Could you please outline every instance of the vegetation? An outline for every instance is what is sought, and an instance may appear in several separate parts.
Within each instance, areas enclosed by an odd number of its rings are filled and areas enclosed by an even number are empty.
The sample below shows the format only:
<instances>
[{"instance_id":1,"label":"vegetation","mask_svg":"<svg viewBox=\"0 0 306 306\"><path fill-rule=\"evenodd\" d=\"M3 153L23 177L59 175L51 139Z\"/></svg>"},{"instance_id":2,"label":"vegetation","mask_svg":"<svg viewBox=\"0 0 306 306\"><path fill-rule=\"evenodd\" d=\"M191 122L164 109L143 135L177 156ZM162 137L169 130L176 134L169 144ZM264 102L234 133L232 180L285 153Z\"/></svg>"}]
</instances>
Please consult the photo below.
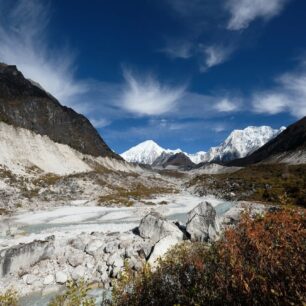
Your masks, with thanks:
<instances>
[{"instance_id":1,"label":"vegetation","mask_svg":"<svg viewBox=\"0 0 306 306\"><path fill-rule=\"evenodd\" d=\"M118 204L126 206L130 206L133 205L135 200L139 201L143 199L149 198L155 195L159 195L165 193L171 193L176 191L169 188L159 187L155 186L151 187L146 186L140 183L136 185L131 187L132 188L126 189L121 187L117 187L110 195L100 196L99 201L99 205L105 205L110 204L108 205Z\"/></svg>"},{"instance_id":2,"label":"vegetation","mask_svg":"<svg viewBox=\"0 0 306 306\"><path fill-rule=\"evenodd\" d=\"M263 165L256 165L247 167L233 173L210 175L199 175L192 179L188 184L188 186L198 186L202 192L212 192L219 195L221 191L225 193L225 196L231 197L231 194L235 193L235 198L239 200L249 200L276 203L281 203L284 199L292 204L306 207L306 165L265 164Z\"/></svg>"},{"instance_id":3,"label":"vegetation","mask_svg":"<svg viewBox=\"0 0 306 306\"><path fill-rule=\"evenodd\" d=\"M49 303L49 306L94 306L95 304L94 299L88 297L88 291L90 290L90 286L87 284L82 280L78 282L70 281L68 281L66 285L67 286L67 290L63 294L58 296Z\"/></svg>"},{"instance_id":4,"label":"vegetation","mask_svg":"<svg viewBox=\"0 0 306 306\"><path fill-rule=\"evenodd\" d=\"M147 266L135 277L129 269L123 274L114 291L114 305L118 306L137 305L274 305L305 305L306 301L306 226L305 210L284 209L252 220L248 215L244 215L238 227L234 229L227 230L223 239L211 245L186 243L174 248L159 265L154 272Z\"/></svg>"},{"instance_id":5,"label":"vegetation","mask_svg":"<svg viewBox=\"0 0 306 306\"><path fill-rule=\"evenodd\" d=\"M17 306L18 304L18 299L17 294L16 292L12 290L8 290L6 293L2 294L0 294L0 306Z\"/></svg>"}]
</instances>

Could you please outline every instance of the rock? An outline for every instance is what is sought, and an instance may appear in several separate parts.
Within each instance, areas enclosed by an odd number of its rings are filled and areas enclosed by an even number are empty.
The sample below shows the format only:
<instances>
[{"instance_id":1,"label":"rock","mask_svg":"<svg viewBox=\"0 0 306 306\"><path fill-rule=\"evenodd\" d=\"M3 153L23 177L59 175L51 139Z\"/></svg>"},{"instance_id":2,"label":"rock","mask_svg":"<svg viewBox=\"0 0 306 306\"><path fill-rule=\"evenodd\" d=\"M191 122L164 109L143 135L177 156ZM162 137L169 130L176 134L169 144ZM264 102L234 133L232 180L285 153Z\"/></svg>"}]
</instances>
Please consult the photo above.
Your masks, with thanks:
<instances>
[{"instance_id":1,"label":"rock","mask_svg":"<svg viewBox=\"0 0 306 306\"><path fill-rule=\"evenodd\" d=\"M37 277L31 274L27 274L25 280L27 285L32 285L37 279Z\"/></svg>"},{"instance_id":2,"label":"rock","mask_svg":"<svg viewBox=\"0 0 306 306\"><path fill-rule=\"evenodd\" d=\"M112 255L108 258L107 265L110 266L121 268L124 266L124 262L120 255L116 253Z\"/></svg>"},{"instance_id":3,"label":"rock","mask_svg":"<svg viewBox=\"0 0 306 306\"><path fill-rule=\"evenodd\" d=\"M183 233L171 222L166 219L161 215L157 212L151 212L143 218L140 223L139 228L139 233L142 238L146 239L150 239L153 244L154 244L163 238L167 236L171 236L176 237L181 240L183 239Z\"/></svg>"},{"instance_id":4,"label":"rock","mask_svg":"<svg viewBox=\"0 0 306 306\"><path fill-rule=\"evenodd\" d=\"M166 237L165 237L155 244L154 248L150 257L148 261L152 266L156 266L158 258L163 257L168 250L175 245L181 241L181 240L174 236L168 236Z\"/></svg>"},{"instance_id":5,"label":"rock","mask_svg":"<svg viewBox=\"0 0 306 306\"><path fill-rule=\"evenodd\" d=\"M93 256L94 256L96 250L97 251L104 243L104 241L96 239L95 239L91 241L86 245L85 252Z\"/></svg>"},{"instance_id":6,"label":"rock","mask_svg":"<svg viewBox=\"0 0 306 306\"><path fill-rule=\"evenodd\" d=\"M85 270L84 266L78 265L80 266L78 266L72 271L71 276L73 280L78 280L82 278L84 278L86 270Z\"/></svg>"},{"instance_id":7,"label":"rock","mask_svg":"<svg viewBox=\"0 0 306 306\"><path fill-rule=\"evenodd\" d=\"M21 269L25 270L33 266L40 261L49 258L53 255L54 251L54 236L49 237L45 240L36 240L32 242L25 244L20 244L0 251L0 276L4 276L10 273L17 273Z\"/></svg>"},{"instance_id":8,"label":"rock","mask_svg":"<svg viewBox=\"0 0 306 306\"><path fill-rule=\"evenodd\" d=\"M206 202L201 203L188 213L188 219L186 229L187 232L190 236L192 241L199 241L203 242L208 241L213 241L217 239L219 235L220 228L219 223L216 216L216 212L210 203Z\"/></svg>"},{"instance_id":9,"label":"rock","mask_svg":"<svg viewBox=\"0 0 306 306\"><path fill-rule=\"evenodd\" d=\"M104 262L100 264L99 264L97 268L97 271L101 274L102 274L108 270L108 267L106 263Z\"/></svg>"},{"instance_id":10,"label":"rock","mask_svg":"<svg viewBox=\"0 0 306 306\"><path fill-rule=\"evenodd\" d=\"M105 246L104 250L106 253L110 253L111 254L115 253L118 249L118 243L114 242L110 242Z\"/></svg>"},{"instance_id":11,"label":"rock","mask_svg":"<svg viewBox=\"0 0 306 306\"><path fill-rule=\"evenodd\" d=\"M67 282L68 278L67 274L65 272L59 271L58 271L55 276L56 283L63 284L65 284Z\"/></svg>"},{"instance_id":12,"label":"rock","mask_svg":"<svg viewBox=\"0 0 306 306\"><path fill-rule=\"evenodd\" d=\"M151 253L153 247L152 242L148 241L145 241L141 243L140 246L138 253L141 258L147 259Z\"/></svg>"},{"instance_id":13,"label":"rock","mask_svg":"<svg viewBox=\"0 0 306 306\"><path fill-rule=\"evenodd\" d=\"M47 276L46 276L43 282L44 285L49 285L53 283L54 281L54 276L53 275L49 275Z\"/></svg>"},{"instance_id":14,"label":"rock","mask_svg":"<svg viewBox=\"0 0 306 306\"><path fill-rule=\"evenodd\" d=\"M119 274L121 270L119 267L114 267L111 272L111 275L114 279L115 278L119 277Z\"/></svg>"},{"instance_id":15,"label":"rock","mask_svg":"<svg viewBox=\"0 0 306 306\"><path fill-rule=\"evenodd\" d=\"M101 280L103 284L104 282L104 284L108 282L109 282L109 276L106 271L104 271L101 276Z\"/></svg>"},{"instance_id":16,"label":"rock","mask_svg":"<svg viewBox=\"0 0 306 306\"><path fill-rule=\"evenodd\" d=\"M68 263L73 267L76 267L80 265L84 262L84 256L85 256L83 252L79 250L75 249L73 251L71 250L67 255L68 259Z\"/></svg>"}]
</instances>

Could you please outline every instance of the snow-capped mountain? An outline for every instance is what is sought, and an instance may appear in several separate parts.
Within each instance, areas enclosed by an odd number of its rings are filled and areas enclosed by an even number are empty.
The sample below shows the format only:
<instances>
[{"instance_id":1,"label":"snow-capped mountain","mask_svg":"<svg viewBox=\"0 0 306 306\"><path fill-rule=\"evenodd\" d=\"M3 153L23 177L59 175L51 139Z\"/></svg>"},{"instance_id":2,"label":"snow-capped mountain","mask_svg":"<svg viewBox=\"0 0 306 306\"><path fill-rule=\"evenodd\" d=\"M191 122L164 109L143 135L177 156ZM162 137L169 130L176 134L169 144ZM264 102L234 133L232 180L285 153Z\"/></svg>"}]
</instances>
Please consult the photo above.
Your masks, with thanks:
<instances>
[{"instance_id":1,"label":"snow-capped mountain","mask_svg":"<svg viewBox=\"0 0 306 306\"><path fill-rule=\"evenodd\" d=\"M177 153L184 153L193 163L198 164L202 162L225 162L244 157L252 153L282 132L286 127L282 127L279 129L274 129L268 126L262 126L258 127L250 126L242 130L234 130L220 146L212 147L208 152L200 151L194 154L189 154L179 149L175 150L165 149L161 147L152 140L145 141L123 153L121 155L124 159L130 162L148 164L152 165L158 158L158 165L163 159L163 155L168 157Z\"/></svg>"},{"instance_id":2,"label":"snow-capped mountain","mask_svg":"<svg viewBox=\"0 0 306 306\"><path fill-rule=\"evenodd\" d=\"M172 154L175 154L181 152L181 150L175 150L165 149L160 146L152 140L147 140L131 148L125 152L121 154L121 157L125 159L126 161L136 163L147 164L152 165L155 160L164 152Z\"/></svg>"},{"instance_id":3,"label":"snow-capped mountain","mask_svg":"<svg viewBox=\"0 0 306 306\"><path fill-rule=\"evenodd\" d=\"M202 162L224 162L244 157L250 154L256 150L261 147L269 141L274 138L283 131L284 131L285 127L281 127L280 129L274 129L268 126L262 126L258 127L250 126L242 130L234 130L219 147L212 147L203 157Z\"/></svg>"}]
</instances>

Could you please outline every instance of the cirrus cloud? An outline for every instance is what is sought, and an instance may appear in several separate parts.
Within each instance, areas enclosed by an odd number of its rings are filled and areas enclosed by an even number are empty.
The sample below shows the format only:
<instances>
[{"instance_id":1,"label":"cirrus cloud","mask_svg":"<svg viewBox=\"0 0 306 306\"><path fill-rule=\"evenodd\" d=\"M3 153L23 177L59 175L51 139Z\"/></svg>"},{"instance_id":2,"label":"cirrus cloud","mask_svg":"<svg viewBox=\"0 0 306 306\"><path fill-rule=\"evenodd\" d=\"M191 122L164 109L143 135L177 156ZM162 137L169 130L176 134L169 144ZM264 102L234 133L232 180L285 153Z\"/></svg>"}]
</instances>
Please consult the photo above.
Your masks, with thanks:
<instances>
[{"instance_id":1,"label":"cirrus cloud","mask_svg":"<svg viewBox=\"0 0 306 306\"><path fill-rule=\"evenodd\" d=\"M139 115L160 115L168 112L174 109L178 101L184 94L186 86L182 86L174 88L162 84L152 76L148 76L144 78L137 78L128 70L124 70L124 77L126 84L121 99L121 104L123 108L129 112Z\"/></svg>"}]
</instances>

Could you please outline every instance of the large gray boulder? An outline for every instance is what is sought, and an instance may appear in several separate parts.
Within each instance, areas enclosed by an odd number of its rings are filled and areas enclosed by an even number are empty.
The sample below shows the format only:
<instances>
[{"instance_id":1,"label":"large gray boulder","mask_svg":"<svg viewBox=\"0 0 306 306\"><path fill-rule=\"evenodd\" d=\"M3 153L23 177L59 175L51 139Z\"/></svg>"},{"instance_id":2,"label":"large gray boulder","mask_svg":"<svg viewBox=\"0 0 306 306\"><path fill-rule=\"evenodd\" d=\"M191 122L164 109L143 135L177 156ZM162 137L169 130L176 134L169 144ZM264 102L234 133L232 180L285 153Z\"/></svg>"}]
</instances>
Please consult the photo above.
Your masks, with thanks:
<instances>
[{"instance_id":1,"label":"large gray boulder","mask_svg":"<svg viewBox=\"0 0 306 306\"><path fill-rule=\"evenodd\" d=\"M157 212L151 212L143 218L140 223L139 228L139 233L141 237L145 239L150 239L153 245L165 237L170 236L174 237L179 240L183 240L183 232L173 223L164 218L162 215Z\"/></svg>"},{"instance_id":2,"label":"large gray boulder","mask_svg":"<svg viewBox=\"0 0 306 306\"><path fill-rule=\"evenodd\" d=\"M214 241L218 239L220 230L220 226L216 215L216 211L210 203L206 202L202 202L192 210L188 214L188 220L186 226L186 231L190 236L192 241L198 241L203 242L210 241Z\"/></svg>"},{"instance_id":3,"label":"large gray boulder","mask_svg":"<svg viewBox=\"0 0 306 306\"><path fill-rule=\"evenodd\" d=\"M10 273L15 274L21 269L26 272L33 266L42 260L49 259L54 253L54 236L49 237L45 240L36 240L32 242L25 244L20 244L0 251L0 277L4 277L6 275Z\"/></svg>"}]
</instances>

